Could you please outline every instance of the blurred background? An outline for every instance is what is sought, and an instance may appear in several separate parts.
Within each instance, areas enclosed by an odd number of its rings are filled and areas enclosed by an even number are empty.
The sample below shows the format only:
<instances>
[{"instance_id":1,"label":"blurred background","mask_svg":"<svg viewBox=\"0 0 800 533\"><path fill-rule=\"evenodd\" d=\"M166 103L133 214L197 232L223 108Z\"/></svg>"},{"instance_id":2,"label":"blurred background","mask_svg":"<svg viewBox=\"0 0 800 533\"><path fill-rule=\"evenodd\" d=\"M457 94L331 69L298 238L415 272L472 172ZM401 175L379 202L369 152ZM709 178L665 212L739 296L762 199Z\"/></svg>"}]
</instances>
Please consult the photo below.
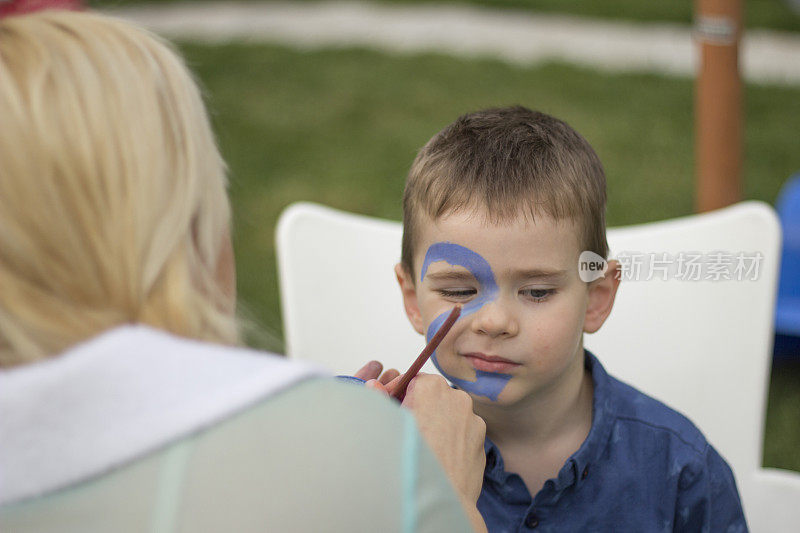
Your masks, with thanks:
<instances>
[{"instance_id":1,"label":"blurred background","mask_svg":"<svg viewBox=\"0 0 800 533\"><path fill-rule=\"evenodd\" d=\"M108 0L94 0L88 6L158 21L211 18L227 32L179 31L171 35L203 85L221 148L230 168L239 294L245 311L263 333L250 335L249 344L281 353L281 322L273 237L278 213L293 201L311 201L357 213L399 220L405 175L417 150L436 132L465 112L496 105L520 104L563 118L587 138L602 159L608 179L608 225L619 226L689 215L695 210L694 81L691 67L635 66L609 68L602 61L512 60L481 51L464 54L434 50L393 51L358 42L300 44L291 39L231 35L236 22L208 8L232 3ZM800 168L800 51L781 66L791 75L759 76L754 68L745 72L742 109L744 120L742 197L774 204L783 183ZM468 7L489 18L495 14L519 18L543 16L568 31L577 22L606 28L610 22L617 31L690 33L694 10L693 1L646 2L639 0L452 0L443 4L448 8ZM770 388L764 465L800 471L800 356L774 362ZM793 0L744 0L745 35L766 37L766 47L800 42L800 16ZM367 8L432 7L427 0L375 0L358 4ZM291 4L329 9L332 5L301 1ZM252 8L258 2L242 2Z\"/></svg>"}]
</instances>

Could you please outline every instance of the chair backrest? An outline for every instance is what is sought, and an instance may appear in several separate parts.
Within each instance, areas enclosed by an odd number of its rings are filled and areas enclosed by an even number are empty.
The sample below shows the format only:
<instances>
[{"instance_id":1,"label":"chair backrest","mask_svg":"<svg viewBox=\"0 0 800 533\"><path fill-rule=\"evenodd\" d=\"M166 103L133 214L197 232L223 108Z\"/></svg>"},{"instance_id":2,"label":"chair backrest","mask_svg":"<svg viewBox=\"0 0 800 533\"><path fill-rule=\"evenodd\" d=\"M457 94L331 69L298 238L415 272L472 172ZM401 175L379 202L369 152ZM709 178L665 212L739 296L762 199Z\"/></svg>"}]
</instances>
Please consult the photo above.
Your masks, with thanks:
<instances>
[{"instance_id":1,"label":"chair backrest","mask_svg":"<svg viewBox=\"0 0 800 533\"><path fill-rule=\"evenodd\" d=\"M767 387L771 357L772 323L780 255L780 228L773 209L762 202L746 202L714 212L655 223L608 229L610 252L626 266L613 311L599 333L584 336L585 346L594 352L612 374L689 416L733 467L746 507L757 487L752 480L761 463ZM295 204L283 212L277 229L278 255L287 355L319 362L339 373L351 373L372 358L404 371L425 343L411 328L405 316L393 269L399 258L402 229L399 223L345 213L313 204ZM632 279L639 264L639 280Z\"/></svg>"},{"instance_id":2,"label":"chair backrest","mask_svg":"<svg viewBox=\"0 0 800 533\"><path fill-rule=\"evenodd\" d=\"M402 231L400 223L351 214L308 203L299 203L289 207L282 213L276 230L278 264L286 351L289 356L315 361L340 374L351 374L370 359L380 360L387 368L394 367L404 372L424 346L424 339L412 329L403 311L401 294L395 279L394 265L399 262ZM424 371L437 372L429 362Z\"/></svg>"}]
</instances>

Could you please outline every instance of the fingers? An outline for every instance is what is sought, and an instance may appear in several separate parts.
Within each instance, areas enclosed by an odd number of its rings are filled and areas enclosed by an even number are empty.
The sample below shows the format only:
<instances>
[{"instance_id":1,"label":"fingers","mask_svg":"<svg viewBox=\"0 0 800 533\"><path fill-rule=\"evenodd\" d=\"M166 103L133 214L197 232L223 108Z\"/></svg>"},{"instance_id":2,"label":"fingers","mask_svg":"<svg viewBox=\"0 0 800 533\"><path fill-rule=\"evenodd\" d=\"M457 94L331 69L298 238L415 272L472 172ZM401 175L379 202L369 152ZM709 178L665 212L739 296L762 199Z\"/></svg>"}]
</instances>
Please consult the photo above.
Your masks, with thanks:
<instances>
[{"instance_id":1,"label":"fingers","mask_svg":"<svg viewBox=\"0 0 800 533\"><path fill-rule=\"evenodd\" d=\"M383 373L379 379L380 382L385 385L400 376L400 372L396 369L389 369Z\"/></svg>"},{"instance_id":2,"label":"fingers","mask_svg":"<svg viewBox=\"0 0 800 533\"><path fill-rule=\"evenodd\" d=\"M379 379L371 378L366 381L365 386L367 388L379 391L387 395L391 395L393 389L401 379L398 371L393 369L388 371ZM388 381L384 382L384 379L388 373L390 378L393 372L396 374L394 378Z\"/></svg>"},{"instance_id":3,"label":"fingers","mask_svg":"<svg viewBox=\"0 0 800 533\"><path fill-rule=\"evenodd\" d=\"M414 403L417 397L425 396L426 397L432 397L441 396L448 393L447 391L463 394L471 407L471 400L467 394L462 391L456 389L452 389L447 382L442 376L420 372L409 384L406 391L406 396L403 405L409 402L409 406Z\"/></svg>"},{"instance_id":4,"label":"fingers","mask_svg":"<svg viewBox=\"0 0 800 533\"><path fill-rule=\"evenodd\" d=\"M374 379L376 379L380 376L383 366L379 361L374 360L367 363L356 372L354 376L367 381Z\"/></svg>"},{"instance_id":5,"label":"fingers","mask_svg":"<svg viewBox=\"0 0 800 533\"><path fill-rule=\"evenodd\" d=\"M375 379L371 379L365 383L365 387L371 389L381 392L387 396L390 394L385 385L381 383Z\"/></svg>"},{"instance_id":6,"label":"fingers","mask_svg":"<svg viewBox=\"0 0 800 533\"><path fill-rule=\"evenodd\" d=\"M400 372L396 369L390 369L382 374L383 366L379 361L374 360L367 363L356 372L353 376L368 381L376 378L381 384L386 385L400 375Z\"/></svg>"},{"instance_id":7,"label":"fingers","mask_svg":"<svg viewBox=\"0 0 800 533\"><path fill-rule=\"evenodd\" d=\"M386 388L390 395L394 393L395 389L399 383L402 376L398 375L393 379L386 384Z\"/></svg>"}]
</instances>

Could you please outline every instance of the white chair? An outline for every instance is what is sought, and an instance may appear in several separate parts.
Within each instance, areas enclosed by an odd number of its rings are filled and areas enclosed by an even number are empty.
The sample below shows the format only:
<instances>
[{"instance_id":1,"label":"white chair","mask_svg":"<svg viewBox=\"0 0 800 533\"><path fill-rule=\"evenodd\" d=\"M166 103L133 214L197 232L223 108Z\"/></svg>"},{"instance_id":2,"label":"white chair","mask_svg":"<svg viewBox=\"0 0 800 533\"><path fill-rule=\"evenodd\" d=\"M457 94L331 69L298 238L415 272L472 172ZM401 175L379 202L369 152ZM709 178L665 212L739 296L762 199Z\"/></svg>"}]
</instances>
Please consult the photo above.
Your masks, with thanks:
<instances>
[{"instance_id":1,"label":"white chair","mask_svg":"<svg viewBox=\"0 0 800 533\"><path fill-rule=\"evenodd\" d=\"M608 229L611 257L627 258L627 268L611 315L598 333L585 336L585 346L596 354L612 374L689 416L733 467L750 527L755 532L796 531L800 520L800 473L761 468L763 436L772 340L772 324L780 256L780 227L772 208L761 202L745 202L710 213L642 225ZM425 344L406 319L392 267L400 260L401 224L347 213L303 202L285 209L277 228L277 246L287 355L319 362L338 373L350 374L371 358L404 371ZM648 264L656 266L648 254L655 253L656 260L672 259L673 270L682 251L697 254L714 263L720 251L744 255L748 266L759 266L755 281L753 272L722 271L721 280L685 281L672 272L665 277L657 267L650 281ZM644 262L639 281L628 280L638 257ZM726 272L734 279L723 280ZM436 372L429 363L425 370Z\"/></svg>"}]
</instances>

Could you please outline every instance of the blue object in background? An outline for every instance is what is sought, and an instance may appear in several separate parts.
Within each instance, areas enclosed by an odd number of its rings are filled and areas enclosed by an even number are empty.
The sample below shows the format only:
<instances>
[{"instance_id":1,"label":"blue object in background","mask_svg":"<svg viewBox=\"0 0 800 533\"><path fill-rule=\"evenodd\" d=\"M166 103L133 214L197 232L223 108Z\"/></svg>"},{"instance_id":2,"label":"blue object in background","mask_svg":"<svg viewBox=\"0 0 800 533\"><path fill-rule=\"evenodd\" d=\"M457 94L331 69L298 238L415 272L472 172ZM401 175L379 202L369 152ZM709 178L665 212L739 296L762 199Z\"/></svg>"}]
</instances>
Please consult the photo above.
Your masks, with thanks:
<instances>
[{"instance_id":1,"label":"blue object in background","mask_svg":"<svg viewBox=\"0 0 800 533\"><path fill-rule=\"evenodd\" d=\"M779 285L775 318L775 335L774 356L780 358L800 358L800 173L796 173L781 188L776 204L776 208L782 228L783 240Z\"/></svg>"}]
</instances>

